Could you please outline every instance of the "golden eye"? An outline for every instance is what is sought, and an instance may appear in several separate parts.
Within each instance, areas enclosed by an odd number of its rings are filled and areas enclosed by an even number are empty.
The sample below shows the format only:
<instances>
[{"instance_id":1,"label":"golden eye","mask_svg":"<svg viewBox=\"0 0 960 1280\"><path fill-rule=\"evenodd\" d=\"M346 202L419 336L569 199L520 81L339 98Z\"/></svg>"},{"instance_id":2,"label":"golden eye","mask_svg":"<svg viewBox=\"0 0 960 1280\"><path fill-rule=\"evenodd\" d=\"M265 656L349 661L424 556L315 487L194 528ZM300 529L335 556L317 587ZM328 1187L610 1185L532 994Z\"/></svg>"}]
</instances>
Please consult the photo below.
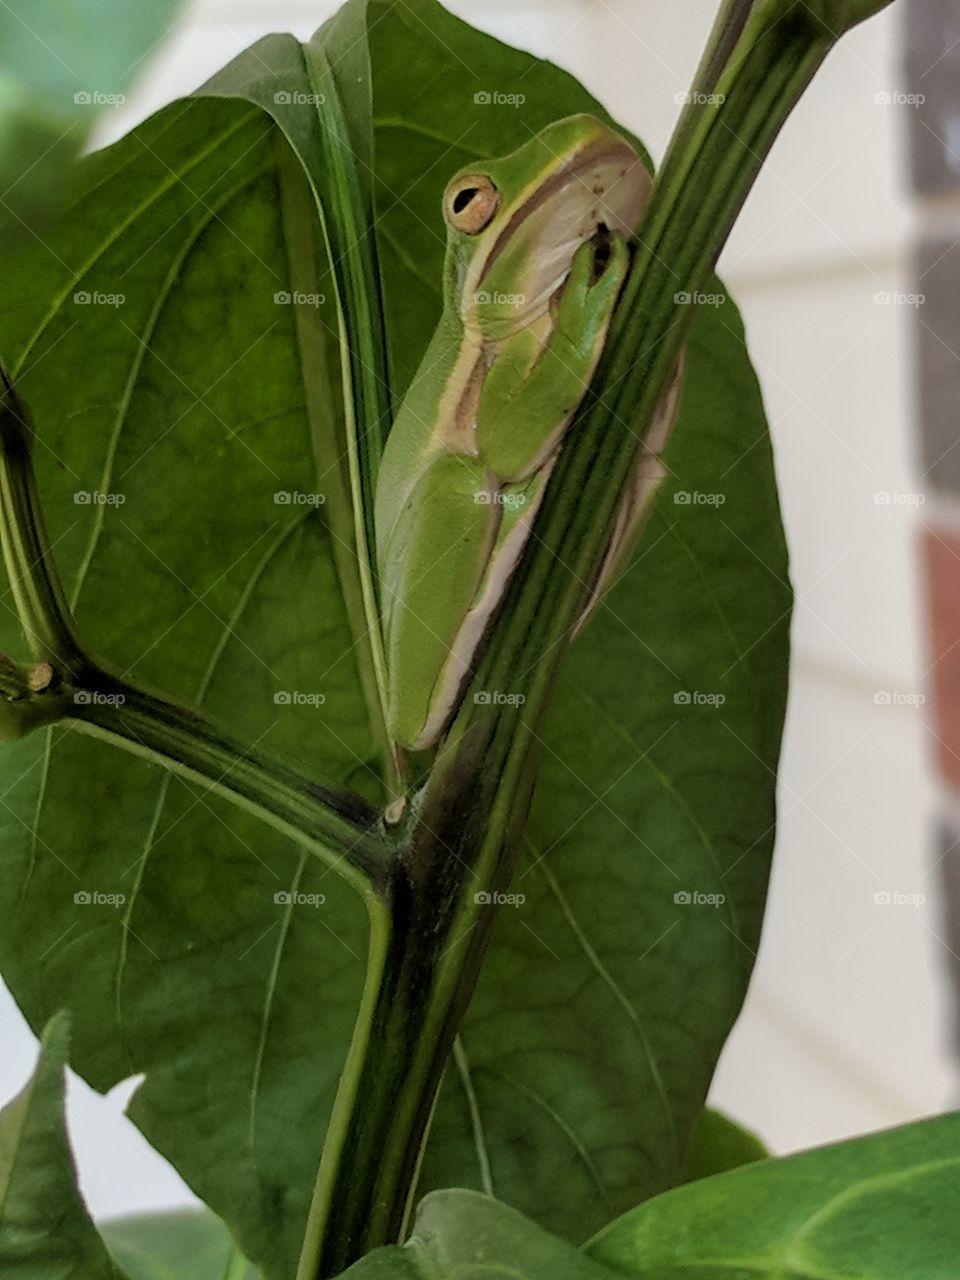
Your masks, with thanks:
<instances>
[{"instance_id":1,"label":"golden eye","mask_svg":"<svg viewBox=\"0 0 960 1280\"><path fill-rule=\"evenodd\" d=\"M478 234L488 226L499 205L499 193L488 176L481 174L470 174L455 179L447 189L444 201L445 216L452 227L468 235Z\"/></svg>"}]
</instances>

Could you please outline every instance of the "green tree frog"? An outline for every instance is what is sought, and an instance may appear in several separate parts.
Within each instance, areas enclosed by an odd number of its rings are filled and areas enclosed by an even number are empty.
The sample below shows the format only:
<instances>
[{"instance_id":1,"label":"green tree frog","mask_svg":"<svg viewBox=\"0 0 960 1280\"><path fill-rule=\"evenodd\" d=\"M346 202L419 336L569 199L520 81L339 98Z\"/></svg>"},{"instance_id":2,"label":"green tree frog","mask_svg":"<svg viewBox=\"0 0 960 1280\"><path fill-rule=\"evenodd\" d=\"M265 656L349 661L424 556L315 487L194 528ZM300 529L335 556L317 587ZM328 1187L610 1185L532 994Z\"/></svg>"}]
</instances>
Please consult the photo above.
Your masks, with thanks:
<instances>
[{"instance_id":1,"label":"green tree frog","mask_svg":"<svg viewBox=\"0 0 960 1280\"><path fill-rule=\"evenodd\" d=\"M578 115L550 125L512 154L462 171L451 180L442 199L447 232L441 320L389 434L377 482L375 520L387 669L387 727L395 743L414 751L431 747L449 725L483 634L524 548L562 437L595 371L629 262L627 240L639 224L652 180L635 151L624 139L593 117ZM660 459L648 451L641 460L636 491L627 497L604 572L638 520Z\"/></svg>"}]
</instances>

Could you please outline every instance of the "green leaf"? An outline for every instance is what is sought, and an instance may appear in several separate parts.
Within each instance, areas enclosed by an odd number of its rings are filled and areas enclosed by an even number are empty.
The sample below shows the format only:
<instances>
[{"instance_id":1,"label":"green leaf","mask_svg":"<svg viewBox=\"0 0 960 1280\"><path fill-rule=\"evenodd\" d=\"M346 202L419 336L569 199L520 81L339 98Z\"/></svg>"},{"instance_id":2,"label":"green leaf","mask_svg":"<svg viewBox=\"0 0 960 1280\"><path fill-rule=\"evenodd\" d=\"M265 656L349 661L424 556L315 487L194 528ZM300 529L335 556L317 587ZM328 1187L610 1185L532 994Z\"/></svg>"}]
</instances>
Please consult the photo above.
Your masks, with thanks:
<instances>
[{"instance_id":1,"label":"green leaf","mask_svg":"<svg viewBox=\"0 0 960 1280\"><path fill-rule=\"evenodd\" d=\"M333 398L314 335L337 327L332 289L318 306L281 304L309 246L314 203L281 135L257 107L204 98L175 105L83 166L82 191L70 213L6 274L0 344L37 416L39 480L57 559L83 640L118 672L204 710L326 780L376 799L380 796L378 748L370 724L342 565L351 556L346 483L327 404ZM137 1125L236 1232L248 1257L280 1277L294 1269L325 1131L364 976L366 921L362 905L337 877L253 818L158 767L59 727L5 751L0 911L5 921L0 956L5 977L35 1027L62 1004L76 1012L73 1065L101 1091L134 1073L147 1074L130 1107ZM5 612L3 646L16 653L23 643ZM300 45L290 40L291 80L303 69Z\"/></svg>"},{"instance_id":2,"label":"green leaf","mask_svg":"<svg viewBox=\"0 0 960 1280\"><path fill-rule=\"evenodd\" d=\"M828 1280L956 1280L960 1250L960 1114L953 1114L779 1160L764 1161L678 1189L639 1207L606 1229L589 1247L590 1256L620 1273L666 1280Z\"/></svg>"},{"instance_id":3,"label":"green leaf","mask_svg":"<svg viewBox=\"0 0 960 1280\"><path fill-rule=\"evenodd\" d=\"M377 1249L343 1273L343 1280L454 1280L566 1280L613 1280L614 1272L591 1260L573 1246L546 1233L516 1211L487 1196L467 1190L445 1190L429 1194L419 1206L408 1245Z\"/></svg>"},{"instance_id":4,"label":"green leaf","mask_svg":"<svg viewBox=\"0 0 960 1280\"><path fill-rule=\"evenodd\" d=\"M479 987L464 1024L456 1069L448 1072L424 1167L421 1189L459 1184L487 1189L566 1237L581 1241L618 1211L683 1180L689 1146L716 1060L743 1000L757 945L774 834L774 786L784 706L791 597L765 415L736 309L717 284L718 305L700 305L691 341L682 411L667 457L672 477L631 566L574 649L543 734L541 773L523 859L513 884L524 904L502 910ZM552 119L581 109L609 118L582 86L557 68L479 34L426 0L376 5L371 17L381 250L393 367L401 389L410 379L440 311L441 193L453 167L514 148ZM675 904L677 893L725 895L723 906ZM521 109L474 99L493 91L527 97ZM721 493L723 506L674 498ZM723 697L722 706L692 701L697 694Z\"/></svg>"},{"instance_id":5,"label":"green leaf","mask_svg":"<svg viewBox=\"0 0 960 1280\"><path fill-rule=\"evenodd\" d=\"M708 1108L703 1111L696 1127L685 1173L686 1181L690 1182L727 1171L769 1157L769 1152L757 1136L739 1125L720 1112Z\"/></svg>"},{"instance_id":6,"label":"green leaf","mask_svg":"<svg viewBox=\"0 0 960 1280\"><path fill-rule=\"evenodd\" d=\"M120 673L216 716L334 783L383 800L374 654L368 644L351 488L365 486L376 440L351 444L336 367L338 298L350 333L363 334L370 252L349 242L350 220L368 197L362 163L376 155L376 230L395 390L407 385L438 315L442 230L438 196L453 168L517 145L548 120L597 105L568 75L468 29L429 0L371 6L368 21L375 147L366 151L361 3L318 40L352 40L344 74L327 46L273 36L229 67L200 98L175 104L84 166L77 203L7 275L0 303L0 347L38 421L40 482L56 556L84 642ZM662 502L634 565L578 644L544 731L542 781L516 886L525 904L504 910L434 1123L423 1185L483 1185L577 1241L638 1200L682 1180L690 1140L717 1055L742 999L757 939L772 837L774 776L782 714L789 596L766 426L735 310L730 302L697 315L683 414L670 455L675 487L725 495L724 508ZM4 751L0 967L34 1026L64 1003L78 1014L74 1066L99 1089L143 1071L131 1111L136 1123L230 1227L247 1255L270 1277L292 1274L324 1134L363 981L367 926L359 902L290 843L196 786L61 727ZM360 177L326 166L316 76L343 101ZM387 404L383 352L374 377L350 340L349 394ZM488 90L527 95L523 112L474 100ZM727 895L722 909L674 904L681 891ZM674 704L683 689L724 695L725 707ZM275 904L275 893L325 897L322 907ZM326 699L321 705L274 703L282 690ZM274 494L323 495L324 503L276 504ZM17 652L17 630L6 617L0 644ZM295 290L324 302L275 304ZM333 240L335 271L325 262L322 230ZM125 899L74 902L77 893ZM379 407L362 425L379 430Z\"/></svg>"},{"instance_id":7,"label":"green leaf","mask_svg":"<svg viewBox=\"0 0 960 1280\"><path fill-rule=\"evenodd\" d=\"M98 116L123 104L124 91L162 35L179 6L179 0L78 0L66 15L60 0L7 0L0 8L0 182L2 186L0 209L14 217L4 233L9 237L23 219L34 219L41 207L50 203L63 182L64 167L81 146Z\"/></svg>"},{"instance_id":8,"label":"green leaf","mask_svg":"<svg viewBox=\"0 0 960 1280\"><path fill-rule=\"evenodd\" d=\"M199 91L255 102L276 120L303 167L316 205L297 210L287 221L298 236L289 253L292 289L308 296L321 292L326 279L334 292L323 332L303 318L298 325L306 390L316 438L330 437L331 410L338 409L345 418L340 436L353 501L351 514L342 511L338 544L339 569L353 617L357 643L368 649L367 698L380 718L377 680L383 680L374 577L373 493L379 459L392 416L385 328L375 239L367 230L375 223L371 72L366 36L367 0L350 0L303 46L289 36L269 36L241 55ZM314 382L325 380L325 364L340 356L345 395L335 400L327 387L325 400L319 400ZM324 444L330 467L343 461ZM378 722L377 734L385 748L385 731ZM319 228L311 227L313 213L319 218ZM334 332L338 315L343 327Z\"/></svg>"},{"instance_id":9,"label":"green leaf","mask_svg":"<svg viewBox=\"0 0 960 1280\"><path fill-rule=\"evenodd\" d=\"M960 1115L951 1115L779 1160L766 1160L674 1190L637 1208L604 1230L583 1254L551 1236L513 1210L485 1196L459 1189L433 1193L421 1203L408 1244L376 1250L343 1274L351 1280L607 1280L633 1275L648 1280L893 1280L955 1280L960 1249L960 1216L956 1212L960 1183Z\"/></svg>"},{"instance_id":10,"label":"green leaf","mask_svg":"<svg viewBox=\"0 0 960 1280\"><path fill-rule=\"evenodd\" d=\"M62 1014L52 1019L43 1033L39 1063L31 1079L20 1094L0 1112L0 1273L8 1280L120 1280L78 1191L74 1164L66 1134L64 1110L65 1067L69 1045L69 1020Z\"/></svg>"},{"instance_id":11,"label":"green leaf","mask_svg":"<svg viewBox=\"0 0 960 1280\"><path fill-rule=\"evenodd\" d=\"M256 1273L238 1252L225 1225L213 1215L201 1210L185 1210L176 1212L138 1215L101 1223L101 1233L112 1255L131 1280L257 1280Z\"/></svg>"},{"instance_id":12,"label":"green leaf","mask_svg":"<svg viewBox=\"0 0 960 1280\"><path fill-rule=\"evenodd\" d=\"M960 1221L952 1210L960 1185L960 1116L952 1115L780 1160L767 1160L669 1192L636 1209L604 1230L584 1254L559 1241L505 1205L473 1192L454 1190L433 1193L421 1203L408 1245L376 1250L344 1274L352 1280L481 1280L529 1280L600 1280L635 1275L650 1280L837 1280L954 1280L960 1249Z\"/></svg>"}]
</instances>

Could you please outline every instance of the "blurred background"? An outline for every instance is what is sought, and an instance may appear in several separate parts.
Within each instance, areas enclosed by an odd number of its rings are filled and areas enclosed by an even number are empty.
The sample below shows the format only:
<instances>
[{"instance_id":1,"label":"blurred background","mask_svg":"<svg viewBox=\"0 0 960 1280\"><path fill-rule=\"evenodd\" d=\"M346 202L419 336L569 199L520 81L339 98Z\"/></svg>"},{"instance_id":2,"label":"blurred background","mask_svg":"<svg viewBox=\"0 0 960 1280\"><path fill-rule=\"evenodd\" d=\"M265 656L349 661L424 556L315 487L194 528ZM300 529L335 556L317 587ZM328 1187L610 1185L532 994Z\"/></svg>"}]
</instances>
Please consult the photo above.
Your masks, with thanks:
<instances>
[{"instance_id":1,"label":"blurred background","mask_svg":"<svg viewBox=\"0 0 960 1280\"><path fill-rule=\"evenodd\" d=\"M948 0L902 0L844 39L816 80L776 146L721 263L722 273L742 308L771 423L797 596L792 688L780 784L779 840L764 940L744 1013L723 1055L711 1100L783 1152L894 1124L958 1105L951 966L960 966L960 922L952 933L944 885L959 877L950 782L960 785L960 743L951 736L950 710L960 703L960 533L960 461L951 380L960 378L960 336L950 318L960 291L960 216L951 206L960 178L960 78L960 24ZM716 0L463 0L449 6L472 22L571 70L661 157L709 28ZM143 61L123 104L102 115L96 140L110 141L158 107L192 89L264 32L286 29L307 38L334 6L305 0L195 0ZM74 1080L70 1116L84 1192L97 1216L190 1202L188 1190L121 1115L131 1083L102 1099ZM0 1103L18 1090L33 1064L35 1043L8 995L0 990Z\"/></svg>"}]
</instances>

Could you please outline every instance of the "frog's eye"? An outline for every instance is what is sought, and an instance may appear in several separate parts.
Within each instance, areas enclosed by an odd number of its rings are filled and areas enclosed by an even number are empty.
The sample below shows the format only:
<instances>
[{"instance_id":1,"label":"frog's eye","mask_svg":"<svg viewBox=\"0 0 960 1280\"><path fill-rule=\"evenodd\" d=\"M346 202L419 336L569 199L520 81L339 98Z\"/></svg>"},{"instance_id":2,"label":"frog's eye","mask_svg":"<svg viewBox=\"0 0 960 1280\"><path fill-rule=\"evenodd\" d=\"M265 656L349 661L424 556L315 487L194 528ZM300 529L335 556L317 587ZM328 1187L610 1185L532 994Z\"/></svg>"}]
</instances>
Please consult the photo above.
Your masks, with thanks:
<instances>
[{"instance_id":1,"label":"frog's eye","mask_svg":"<svg viewBox=\"0 0 960 1280\"><path fill-rule=\"evenodd\" d=\"M447 189L444 202L445 213L448 223L457 230L469 235L476 235L488 226L499 205L499 192L488 176L481 174L469 174L455 179Z\"/></svg>"}]
</instances>

